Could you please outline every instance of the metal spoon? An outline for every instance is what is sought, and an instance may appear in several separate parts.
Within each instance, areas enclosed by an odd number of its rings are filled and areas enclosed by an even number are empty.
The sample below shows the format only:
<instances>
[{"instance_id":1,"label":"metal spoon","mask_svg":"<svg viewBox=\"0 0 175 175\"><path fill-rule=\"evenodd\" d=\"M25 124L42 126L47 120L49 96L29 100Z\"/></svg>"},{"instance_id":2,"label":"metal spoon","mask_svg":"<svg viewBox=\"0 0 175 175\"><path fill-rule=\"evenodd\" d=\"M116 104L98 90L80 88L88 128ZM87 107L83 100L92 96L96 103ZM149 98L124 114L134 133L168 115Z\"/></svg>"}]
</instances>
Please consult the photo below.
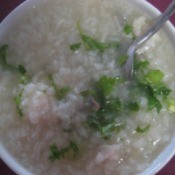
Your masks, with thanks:
<instances>
[{"instance_id":1,"label":"metal spoon","mask_svg":"<svg viewBox=\"0 0 175 175\"><path fill-rule=\"evenodd\" d=\"M133 73L134 56L137 49L141 46L157 32L170 17L175 11L175 0L173 0L164 12L160 15L155 23L147 32L136 39L133 42L130 46L128 50L127 49L127 54L128 58L124 66L124 70L126 74L126 77L130 80L131 80Z\"/></svg>"}]
</instances>

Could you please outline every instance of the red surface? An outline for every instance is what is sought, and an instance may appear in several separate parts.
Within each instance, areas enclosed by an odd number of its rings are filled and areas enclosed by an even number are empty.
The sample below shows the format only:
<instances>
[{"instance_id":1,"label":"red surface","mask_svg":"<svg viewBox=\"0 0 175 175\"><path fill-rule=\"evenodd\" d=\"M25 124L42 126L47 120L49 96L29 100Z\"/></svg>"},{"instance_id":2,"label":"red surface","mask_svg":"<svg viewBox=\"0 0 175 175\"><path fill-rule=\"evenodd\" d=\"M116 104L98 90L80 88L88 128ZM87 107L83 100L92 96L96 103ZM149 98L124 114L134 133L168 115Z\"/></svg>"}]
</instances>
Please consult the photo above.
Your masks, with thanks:
<instances>
[{"instance_id":1,"label":"red surface","mask_svg":"<svg viewBox=\"0 0 175 175\"><path fill-rule=\"evenodd\" d=\"M18 5L24 1L22 0L0 0L0 21L13 9ZM170 162L156 175L175 175L175 155ZM172 0L147 0L155 6L160 10L163 11L171 1ZM0 159L0 175L17 175L11 171ZM172 22L175 26L175 17L174 15L171 19Z\"/></svg>"}]
</instances>

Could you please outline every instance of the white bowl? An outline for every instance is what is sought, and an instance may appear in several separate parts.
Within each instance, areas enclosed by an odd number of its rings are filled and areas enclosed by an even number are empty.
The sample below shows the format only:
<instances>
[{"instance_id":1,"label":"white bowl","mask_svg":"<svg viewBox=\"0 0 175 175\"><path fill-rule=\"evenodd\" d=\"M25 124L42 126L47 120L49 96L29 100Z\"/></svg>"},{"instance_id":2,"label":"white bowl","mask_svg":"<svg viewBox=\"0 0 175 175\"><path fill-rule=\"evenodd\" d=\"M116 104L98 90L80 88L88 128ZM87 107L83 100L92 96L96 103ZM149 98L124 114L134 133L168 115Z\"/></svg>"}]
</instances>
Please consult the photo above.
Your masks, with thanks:
<instances>
[{"instance_id":1,"label":"white bowl","mask_svg":"<svg viewBox=\"0 0 175 175\"><path fill-rule=\"evenodd\" d=\"M166 147L159 155L149 167L149 168L144 171L139 175L153 175L160 171L175 154L175 135L171 140L171 142ZM11 27L26 10L26 9L30 8L34 8L37 3L40 1L36 0L27 0L10 13L0 24L0 38L4 35L7 29ZM16 174L21 175L32 175L31 173L24 168L17 162L13 156L9 154L9 153L0 141L0 157ZM152 17L156 17L160 15L160 11L159 11L149 3L146 1L136 0L132 0L134 5L141 9ZM165 26L164 27L164 31L165 31L175 47L175 30L173 26L170 22L167 22Z\"/></svg>"}]
</instances>

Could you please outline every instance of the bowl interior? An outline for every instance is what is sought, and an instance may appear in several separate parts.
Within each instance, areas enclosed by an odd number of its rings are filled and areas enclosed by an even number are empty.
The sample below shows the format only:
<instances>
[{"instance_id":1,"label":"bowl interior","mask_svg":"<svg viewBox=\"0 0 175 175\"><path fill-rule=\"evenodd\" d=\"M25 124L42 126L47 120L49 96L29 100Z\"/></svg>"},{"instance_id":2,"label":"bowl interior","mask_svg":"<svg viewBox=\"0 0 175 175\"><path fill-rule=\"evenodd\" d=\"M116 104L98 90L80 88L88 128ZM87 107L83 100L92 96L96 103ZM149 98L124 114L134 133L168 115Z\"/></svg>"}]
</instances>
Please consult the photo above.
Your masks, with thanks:
<instances>
[{"instance_id":1,"label":"bowl interior","mask_svg":"<svg viewBox=\"0 0 175 175\"><path fill-rule=\"evenodd\" d=\"M0 25L0 38L3 36L7 29L11 27L19 18L19 17L25 13L26 9L35 8L35 5L40 2L38 1L40 0L28 0L22 4L9 14ZM175 153L175 136L174 136L171 141L170 143L164 150L156 159L145 172L141 173L141 175L151 175L157 173L172 157ZM15 172L20 175L30 175L31 173L24 169L8 152L4 147L0 140L0 156L7 165ZM134 0L133 0L132 4L134 4L139 8L143 9L147 14L150 14L150 16L155 17L159 15L160 13L159 11L146 1ZM175 32L174 28L170 22L167 22L165 26L164 25L164 29L171 41L174 46L175 44Z\"/></svg>"}]
</instances>

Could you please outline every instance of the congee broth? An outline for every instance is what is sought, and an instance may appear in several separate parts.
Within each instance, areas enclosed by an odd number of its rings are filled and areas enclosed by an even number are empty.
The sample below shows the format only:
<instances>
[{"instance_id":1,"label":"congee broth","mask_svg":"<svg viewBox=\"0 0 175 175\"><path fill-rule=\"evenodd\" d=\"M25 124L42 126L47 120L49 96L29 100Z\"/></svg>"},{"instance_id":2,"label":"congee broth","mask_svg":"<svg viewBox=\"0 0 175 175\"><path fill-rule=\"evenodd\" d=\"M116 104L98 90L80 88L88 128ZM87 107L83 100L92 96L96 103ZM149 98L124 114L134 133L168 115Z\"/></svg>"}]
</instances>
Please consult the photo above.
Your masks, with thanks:
<instances>
[{"instance_id":1,"label":"congee broth","mask_svg":"<svg viewBox=\"0 0 175 175\"><path fill-rule=\"evenodd\" d=\"M37 0L37 5L27 10L6 32L0 40L0 74L1 78L0 85L0 137L2 143L18 162L32 173L38 175L117 175L134 175L143 172L155 159L170 141L174 132L175 112L174 84L175 68L174 51L170 40L163 31L159 32L142 47L138 49L134 62L134 74L131 83L124 77L123 66L127 59L126 48L134 39L145 31L151 22L151 18L145 14L137 7L132 5L132 1L120 0L43 0Z\"/></svg>"}]
</instances>

